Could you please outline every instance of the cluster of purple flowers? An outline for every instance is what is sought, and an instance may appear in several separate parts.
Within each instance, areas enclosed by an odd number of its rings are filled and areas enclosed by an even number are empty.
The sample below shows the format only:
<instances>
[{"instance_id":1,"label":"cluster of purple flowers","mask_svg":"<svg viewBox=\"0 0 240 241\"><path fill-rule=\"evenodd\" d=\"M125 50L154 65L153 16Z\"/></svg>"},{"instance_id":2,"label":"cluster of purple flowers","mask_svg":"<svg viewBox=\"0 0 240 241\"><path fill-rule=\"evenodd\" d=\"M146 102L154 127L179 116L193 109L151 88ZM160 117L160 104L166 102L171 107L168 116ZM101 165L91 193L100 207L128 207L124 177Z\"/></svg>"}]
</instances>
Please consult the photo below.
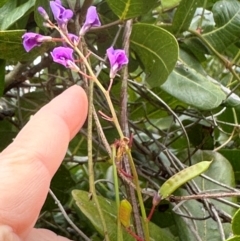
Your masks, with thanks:
<instances>
[{"instance_id":1,"label":"cluster of purple flowers","mask_svg":"<svg viewBox=\"0 0 240 241\"><path fill-rule=\"evenodd\" d=\"M61 0L56 0L54 1L50 1L50 7L52 11L55 21L57 22L58 28L69 40L71 42L76 46L80 40L90 28L95 27L102 26L97 13L96 7L92 6L87 10L86 19L79 33L79 36L69 33L68 34L67 25L69 21L73 16L72 10L64 8L61 3ZM75 63L73 56L73 49L69 47L58 47L54 48L50 55L53 57L53 61L63 65L66 67L78 72L79 70L78 66ZM128 63L128 59L126 55L124 50L119 49L113 50L115 48L111 47L107 49L107 55L111 66L110 73L110 78L113 79L118 71L122 68L122 66ZM55 40L50 36L44 36L40 34L28 32L22 36L23 40L23 46L28 53L33 47L40 46L43 42L51 41ZM48 15L45 10L39 6L38 11L42 16L46 22L45 25L51 27L52 25Z\"/></svg>"}]
</instances>

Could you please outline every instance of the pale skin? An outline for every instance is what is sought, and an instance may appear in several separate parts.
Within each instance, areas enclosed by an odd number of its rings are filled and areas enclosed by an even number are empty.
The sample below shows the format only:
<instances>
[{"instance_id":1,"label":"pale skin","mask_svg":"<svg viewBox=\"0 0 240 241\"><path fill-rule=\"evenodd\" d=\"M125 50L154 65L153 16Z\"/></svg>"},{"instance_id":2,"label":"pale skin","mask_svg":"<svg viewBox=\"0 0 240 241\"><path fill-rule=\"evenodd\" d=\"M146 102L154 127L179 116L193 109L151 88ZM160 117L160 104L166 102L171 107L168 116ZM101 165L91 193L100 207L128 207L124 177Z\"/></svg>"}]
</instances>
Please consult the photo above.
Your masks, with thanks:
<instances>
[{"instance_id":1,"label":"pale skin","mask_svg":"<svg viewBox=\"0 0 240 241\"><path fill-rule=\"evenodd\" d=\"M61 163L65 155L69 142L76 134L80 129L84 123L87 115L88 103L86 95L82 88L78 86L72 86L45 106L33 116L25 127L21 131L15 139L0 155L0 241L70 241L46 229L35 229L34 225L39 215L39 213L48 193L50 182Z\"/></svg>"}]
</instances>

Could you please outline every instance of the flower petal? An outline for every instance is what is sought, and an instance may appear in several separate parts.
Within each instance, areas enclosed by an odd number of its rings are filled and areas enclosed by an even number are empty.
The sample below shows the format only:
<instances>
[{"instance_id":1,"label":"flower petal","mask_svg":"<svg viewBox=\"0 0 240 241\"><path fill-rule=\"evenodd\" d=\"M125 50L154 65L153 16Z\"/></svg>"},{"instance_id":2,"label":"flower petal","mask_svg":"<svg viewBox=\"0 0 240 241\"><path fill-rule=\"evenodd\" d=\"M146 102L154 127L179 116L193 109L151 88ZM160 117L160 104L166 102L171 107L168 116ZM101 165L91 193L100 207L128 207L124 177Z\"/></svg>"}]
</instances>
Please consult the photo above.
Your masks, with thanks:
<instances>
[{"instance_id":1,"label":"flower petal","mask_svg":"<svg viewBox=\"0 0 240 241\"><path fill-rule=\"evenodd\" d=\"M23 45L26 51L27 52L28 52L33 48L37 46L40 46L41 44L41 42L38 42L38 38L41 37L45 37L39 34L29 32L27 33L26 33L22 36L23 40Z\"/></svg>"},{"instance_id":2,"label":"flower petal","mask_svg":"<svg viewBox=\"0 0 240 241\"><path fill-rule=\"evenodd\" d=\"M80 31L79 35L83 36L91 27L96 27L101 26L101 23L98 16L97 11L95 6L90 6L87 11L86 18L86 19Z\"/></svg>"},{"instance_id":3,"label":"flower petal","mask_svg":"<svg viewBox=\"0 0 240 241\"><path fill-rule=\"evenodd\" d=\"M111 68L110 71L110 78L114 78L118 70L119 70L123 67L122 66L128 63L128 57L126 55L125 51L121 49L116 49L115 51L113 47L111 47L107 49L107 56L109 60Z\"/></svg>"},{"instance_id":4,"label":"flower petal","mask_svg":"<svg viewBox=\"0 0 240 241\"><path fill-rule=\"evenodd\" d=\"M54 62L61 64L68 68L69 67L68 62L69 61L74 62L73 55L73 49L68 47L56 47L56 49L55 47L51 53Z\"/></svg>"}]
</instances>

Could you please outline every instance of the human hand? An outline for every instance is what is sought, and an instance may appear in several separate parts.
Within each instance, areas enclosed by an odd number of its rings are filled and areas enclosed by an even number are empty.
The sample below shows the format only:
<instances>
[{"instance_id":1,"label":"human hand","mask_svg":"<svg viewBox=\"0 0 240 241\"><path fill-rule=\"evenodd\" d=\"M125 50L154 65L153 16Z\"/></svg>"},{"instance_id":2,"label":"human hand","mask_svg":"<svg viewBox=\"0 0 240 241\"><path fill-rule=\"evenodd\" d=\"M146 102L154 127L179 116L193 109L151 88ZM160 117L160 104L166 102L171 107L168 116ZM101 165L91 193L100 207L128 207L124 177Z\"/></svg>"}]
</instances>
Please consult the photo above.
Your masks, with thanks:
<instances>
[{"instance_id":1,"label":"human hand","mask_svg":"<svg viewBox=\"0 0 240 241\"><path fill-rule=\"evenodd\" d=\"M82 126L86 118L88 105L86 94L80 86L72 86L45 106L35 114L21 131L15 139L0 155L0 241L67 241L68 239L58 236L49 230L33 228L43 204L47 196L51 179L60 165L65 155L69 142L76 134Z\"/></svg>"}]
</instances>

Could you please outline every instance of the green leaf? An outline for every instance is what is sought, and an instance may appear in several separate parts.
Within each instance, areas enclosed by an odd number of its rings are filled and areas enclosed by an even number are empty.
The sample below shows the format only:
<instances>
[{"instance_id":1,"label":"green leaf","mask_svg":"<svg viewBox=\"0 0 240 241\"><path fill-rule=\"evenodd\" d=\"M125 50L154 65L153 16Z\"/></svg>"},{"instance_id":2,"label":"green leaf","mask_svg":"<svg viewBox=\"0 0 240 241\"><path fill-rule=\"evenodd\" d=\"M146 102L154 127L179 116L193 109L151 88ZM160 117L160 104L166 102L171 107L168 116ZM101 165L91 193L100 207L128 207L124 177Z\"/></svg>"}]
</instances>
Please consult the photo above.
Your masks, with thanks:
<instances>
[{"instance_id":1,"label":"green leaf","mask_svg":"<svg viewBox=\"0 0 240 241\"><path fill-rule=\"evenodd\" d=\"M116 15L122 20L123 20L136 17L146 13L153 8L154 8L158 1L156 0L147 0L149 1L141 0L123 0L119 1L113 0L107 0L107 2L109 6Z\"/></svg>"},{"instance_id":2,"label":"green leaf","mask_svg":"<svg viewBox=\"0 0 240 241\"><path fill-rule=\"evenodd\" d=\"M227 241L240 241L240 236L236 236L232 237L226 240Z\"/></svg>"},{"instance_id":3,"label":"green leaf","mask_svg":"<svg viewBox=\"0 0 240 241\"><path fill-rule=\"evenodd\" d=\"M13 139L16 137L17 133L17 131L7 119L5 119L5 117L14 115L14 110L12 109L4 108L4 107L1 102L0 105L0 143L0 152L2 152L8 145L12 143Z\"/></svg>"},{"instance_id":4,"label":"green leaf","mask_svg":"<svg viewBox=\"0 0 240 241\"><path fill-rule=\"evenodd\" d=\"M178 56L178 45L174 36L165 30L161 28L152 25L146 24L134 24L130 41L131 41L131 47L135 53L140 59L144 66L144 70L147 76L145 81L150 87L154 87L159 86L164 83L169 75L173 69L176 63Z\"/></svg>"},{"instance_id":5,"label":"green leaf","mask_svg":"<svg viewBox=\"0 0 240 241\"><path fill-rule=\"evenodd\" d=\"M92 200L89 200L89 193L84 191L78 190L73 190L72 193L73 197L75 200L77 205L84 214L91 222L98 232L104 237L103 230L98 212L96 206ZM114 201L98 196L98 200L106 222L107 228L111 241L115 241L117 236L117 211L116 204ZM149 225L150 236L152 241L157 241L161 240L168 241L173 241L174 237L166 230L160 228L154 224L150 222ZM123 237L124 241L133 241L136 240L125 231L123 231Z\"/></svg>"},{"instance_id":6,"label":"green leaf","mask_svg":"<svg viewBox=\"0 0 240 241\"><path fill-rule=\"evenodd\" d=\"M193 69L181 64L177 66L173 72L170 75L168 79L161 87L164 91L170 94L182 101L190 105L198 108L204 110L209 110L215 108L221 104L223 100L225 100L226 96L219 86L213 83L204 76L200 74Z\"/></svg>"},{"instance_id":7,"label":"green leaf","mask_svg":"<svg viewBox=\"0 0 240 241\"><path fill-rule=\"evenodd\" d=\"M181 47L179 50L179 58L181 61L183 63L191 68L196 70L199 73L203 75L206 75L206 73L204 69L201 64L192 53L182 49Z\"/></svg>"},{"instance_id":8,"label":"green leaf","mask_svg":"<svg viewBox=\"0 0 240 241\"><path fill-rule=\"evenodd\" d=\"M54 44L52 43L45 43L40 46L35 48L28 53L24 50L22 42L22 35L26 32L22 30L7 30L5 31L0 31L0 59L3 59L17 61L27 61L35 59L37 56L48 51L50 48L54 46Z\"/></svg>"},{"instance_id":9,"label":"green leaf","mask_svg":"<svg viewBox=\"0 0 240 241\"><path fill-rule=\"evenodd\" d=\"M204 160L214 160L210 167L204 174L219 182L233 187L235 186L234 175L230 163L220 154L215 152L209 151L198 151L191 159L193 163L197 163ZM179 233L180 240L189 241L197 240L193 236L193 231L188 227L195 227L199 236L204 240L221 240L218 224L210 218L203 220L194 220L194 222L189 219L188 224L184 221L182 217L178 215L174 215L176 223ZM184 202L184 208L181 208L182 214L189 216L201 218L205 218L208 214L202 204L197 201L193 200ZM194 180L200 189L204 192L209 192L209 190L216 190L227 191L229 190L224 188L201 177L194 178ZM211 203L215 205L218 210L221 210L231 215L235 212L235 209L227 205L211 199ZM228 223L223 223L223 226L226 237L229 237L231 230L231 225ZM177 192L177 195L183 196L189 194L184 190L182 189ZM223 198L229 201L236 202L234 198Z\"/></svg>"},{"instance_id":10,"label":"green leaf","mask_svg":"<svg viewBox=\"0 0 240 241\"><path fill-rule=\"evenodd\" d=\"M232 230L234 235L240 235L240 208L234 215L232 221Z\"/></svg>"},{"instance_id":11,"label":"green leaf","mask_svg":"<svg viewBox=\"0 0 240 241\"><path fill-rule=\"evenodd\" d=\"M202 35L203 38L216 50L220 52L221 52L225 51L227 47L239 40L240 14L240 3L236 1L229 1L223 0L225 1L219 1L214 5L215 15L216 16L217 14L217 22L219 23L220 27L217 29L208 33Z\"/></svg>"},{"instance_id":12,"label":"green leaf","mask_svg":"<svg viewBox=\"0 0 240 241\"><path fill-rule=\"evenodd\" d=\"M75 185L76 184L71 175L70 171L63 165L61 165L54 176L51 182L51 189L57 197L63 206L64 205L69 201L69 195L71 190ZM50 194L48 194L48 196L44 205L42 209L42 211L51 211L56 208L56 204Z\"/></svg>"},{"instance_id":13,"label":"green leaf","mask_svg":"<svg viewBox=\"0 0 240 241\"><path fill-rule=\"evenodd\" d=\"M35 3L35 0L31 0L21 5L16 7L16 1L8 1L4 7L0 9L0 30L5 30L7 29L25 15L29 13L33 7Z\"/></svg>"},{"instance_id":14,"label":"green leaf","mask_svg":"<svg viewBox=\"0 0 240 241\"><path fill-rule=\"evenodd\" d=\"M0 59L0 98L2 95L4 90L5 82L5 71L6 61L4 59Z\"/></svg>"},{"instance_id":15,"label":"green leaf","mask_svg":"<svg viewBox=\"0 0 240 241\"><path fill-rule=\"evenodd\" d=\"M182 0L162 0L161 3L163 10L166 10L171 9L177 6L181 1Z\"/></svg>"},{"instance_id":16,"label":"green leaf","mask_svg":"<svg viewBox=\"0 0 240 241\"><path fill-rule=\"evenodd\" d=\"M172 31L177 35L187 30L188 30L195 12L197 8L202 2L202 0L182 0L176 11L174 15L172 26Z\"/></svg>"},{"instance_id":17,"label":"green leaf","mask_svg":"<svg viewBox=\"0 0 240 241\"><path fill-rule=\"evenodd\" d=\"M238 181L240 181L240 161L239 163L240 150L238 149L222 149L218 151L220 152L218 153L221 153L224 157L228 159L231 164L235 175L235 179Z\"/></svg>"},{"instance_id":18,"label":"green leaf","mask_svg":"<svg viewBox=\"0 0 240 241\"><path fill-rule=\"evenodd\" d=\"M6 3L11 0L1 0L0 4L0 8Z\"/></svg>"}]
</instances>

